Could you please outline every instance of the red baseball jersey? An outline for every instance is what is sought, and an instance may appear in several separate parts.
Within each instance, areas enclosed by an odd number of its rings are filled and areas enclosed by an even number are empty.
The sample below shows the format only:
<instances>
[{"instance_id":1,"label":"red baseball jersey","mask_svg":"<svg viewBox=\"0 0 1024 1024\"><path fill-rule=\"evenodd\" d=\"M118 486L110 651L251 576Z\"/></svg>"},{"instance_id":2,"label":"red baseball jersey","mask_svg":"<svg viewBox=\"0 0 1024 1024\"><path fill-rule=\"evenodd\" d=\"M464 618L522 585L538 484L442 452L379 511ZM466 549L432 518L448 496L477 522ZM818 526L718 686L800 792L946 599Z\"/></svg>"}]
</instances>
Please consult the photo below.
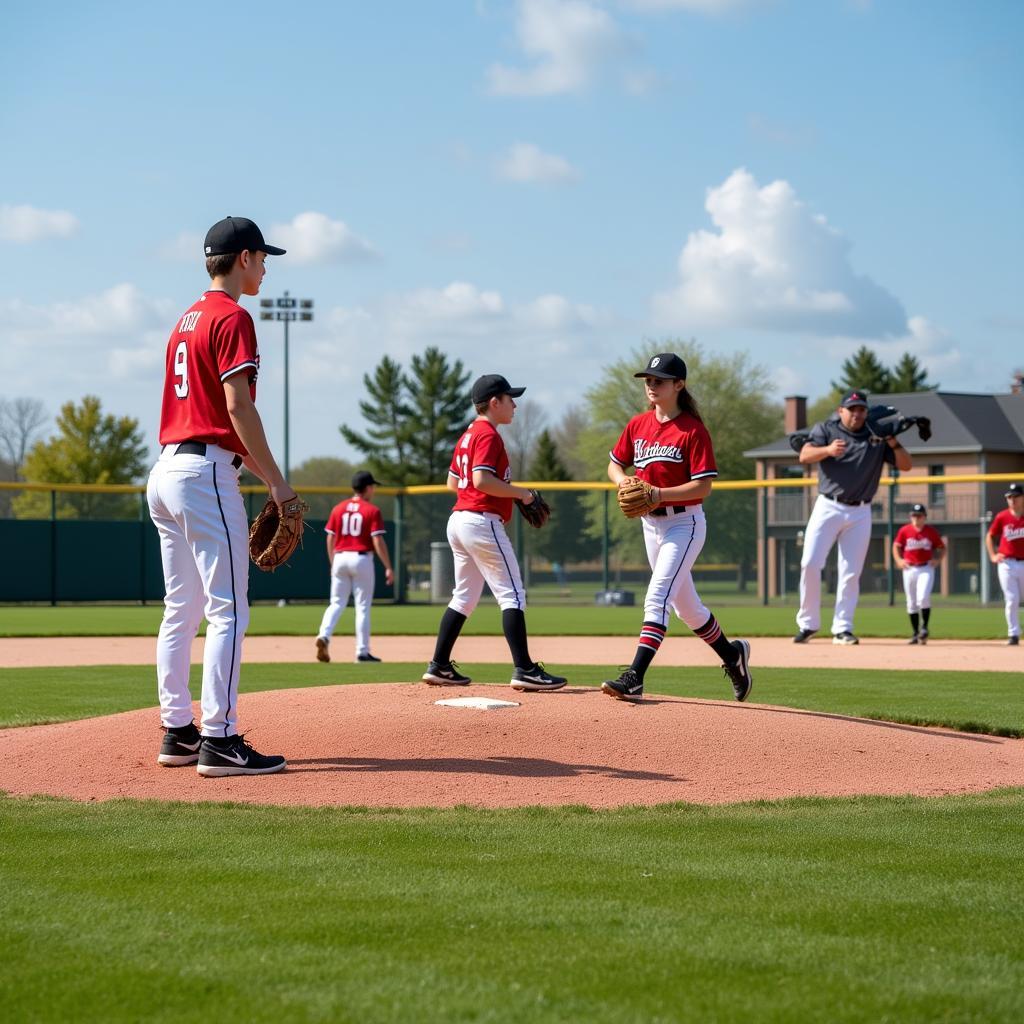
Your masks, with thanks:
<instances>
[{"instance_id":1,"label":"red baseball jersey","mask_svg":"<svg viewBox=\"0 0 1024 1024\"><path fill-rule=\"evenodd\" d=\"M192 439L214 444L243 456L248 454L231 424L222 382L240 371L248 373L251 398L255 401L259 357L255 329L251 315L225 292L213 290L206 293L179 319L168 341L159 438L160 445L165 445Z\"/></svg>"},{"instance_id":2,"label":"red baseball jersey","mask_svg":"<svg viewBox=\"0 0 1024 1024\"><path fill-rule=\"evenodd\" d=\"M1009 558L1024 560L1024 516L1017 517L1008 509L1004 509L995 516L990 527L989 533L998 543L998 552Z\"/></svg>"},{"instance_id":3,"label":"red baseball jersey","mask_svg":"<svg viewBox=\"0 0 1024 1024\"><path fill-rule=\"evenodd\" d=\"M373 550L372 537L386 534L381 513L378 507L360 497L356 496L336 505L331 512L324 531L335 537L334 553L347 551L368 552Z\"/></svg>"},{"instance_id":4,"label":"red baseball jersey","mask_svg":"<svg viewBox=\"0 0 1024 1024\"><path fill-rule=\"evenodd\" d=\"M454 511L465 510L498 514L505 523L512 517L513 499L489 495L476 488L473 483L473 471L478 470L488 471L504 482L511 482L510 464L504 443L494 425L482 416L471 423L456 445L448 474L458 480L458 489Z\"/></svg>"},{"instance_id":5,"label":"red baseball jersey","mask_svg":"<svg viewBox=\"0 0 1024 1024\"><path fill-rule=\"evenodd\" d=\"M653 409L631 419L610 454L610 459L625 469L634 466L636 476L659 488L677 486L699 478L718 476L710 437L704 423L689 413L683 412L667 422L659 422ZM661 506L684 504L677 502L662 501ZM698 500L688 504L700 504Z\"/></svg>"},{"instance_id":6,"label":"red baseball jersey","mask_svg":"<svg viewBox=\"0 0 1024 1024\"><path fill-rule=\"evenodd\" d=\"M896 546L901 549L903 560L909 565L926 565L931 561L934 552L946 548L938 532L931 525L926 524L919 530L912 524L905 524L899 530L895 538Z\"/></svg>"}]
</instances>

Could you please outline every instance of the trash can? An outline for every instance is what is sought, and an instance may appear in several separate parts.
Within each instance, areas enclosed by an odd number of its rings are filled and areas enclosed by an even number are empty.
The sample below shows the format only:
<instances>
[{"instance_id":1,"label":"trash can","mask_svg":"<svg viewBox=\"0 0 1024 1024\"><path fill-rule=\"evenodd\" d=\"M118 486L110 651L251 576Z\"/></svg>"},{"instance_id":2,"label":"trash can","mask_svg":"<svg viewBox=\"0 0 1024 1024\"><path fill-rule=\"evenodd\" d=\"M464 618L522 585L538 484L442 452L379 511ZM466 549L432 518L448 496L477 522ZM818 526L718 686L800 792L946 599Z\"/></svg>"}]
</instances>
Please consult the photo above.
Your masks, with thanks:
<instances>
[{"instance_id":1,"label":"trash can","mask_svg":"<svg viewBox=\"0 0 1024 1024\"><path fill-rule=\"evenodd\" d=\"M432 604L443 603L447 604L450 600L454 586L454 567L453 558L449 544L445 541L431 542L430 561L430 600Z\"/></svg>"}]
</instances>

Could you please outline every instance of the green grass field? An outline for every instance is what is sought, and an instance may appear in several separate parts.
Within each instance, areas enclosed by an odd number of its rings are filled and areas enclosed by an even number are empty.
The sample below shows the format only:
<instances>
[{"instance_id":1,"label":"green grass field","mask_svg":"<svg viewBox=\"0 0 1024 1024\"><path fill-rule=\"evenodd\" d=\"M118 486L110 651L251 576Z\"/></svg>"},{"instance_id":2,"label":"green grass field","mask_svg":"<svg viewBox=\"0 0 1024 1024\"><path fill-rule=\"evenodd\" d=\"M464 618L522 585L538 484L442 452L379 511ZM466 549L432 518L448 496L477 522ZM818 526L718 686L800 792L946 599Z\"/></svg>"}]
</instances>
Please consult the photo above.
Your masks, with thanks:
<instances>
[{"instance_id":1,"label":"green grass field","mask_svg":"<svg viewBox=\"0 0 1024 1024\"><path fill-rule=\"evenodd\" d=\"M157 635L163 605L8 606L0 607L0 636L28 636ZM538 606L526 611L531 635L612 635L635 636L643 614L640 607ZM932 617L932 633L935 638L992 639L1006 637L1002 608L936 604ZM785 636L795 632L795 611L792 607L711 605L729 634L748 636ZM325 606L318 604L294 604L283 607L260 605L253 607L248 635L315 635ZM373 632L379 635L434 635L444 608L437 605L376 605L373 610ZM909 623L903 607L864 605L857 610L857 631L861 636L900 637L909 635ZM500 612L492 601L484 601L463 629L466 635L501 635ZM352 609L346 610L340 628L351 628ZM671 631L682 634L688 632L682 624L673 620ZM830 610L823 616L823 629L829 629Z\"/></svg>"},{"instance_id":2,"label":"green grass field","mask_svg":"<svg viewBox=\"0 0 1024 1024\"><path fill-rule=\"evenodd\" d=\"M397 1022L910 1021L1016 1022L1024 1017L1024 901L1020 879L1023 788L969 796L777 801L715 808L679 805L597 812L576 808L489 811L322 809L121 801L98 804L0 796L0 1004L5 1021L179 1021L207 1012L244 1022ZM1020 674L757 669L754 700L811 710L1024 736ZM0 727L83 718L155 704L154 669L146 666L0 669ZM242 690L415 679L423 665L246 664ZM133 632L110 626L131 617L139 633L154 633L159 608L0 609L4 631L37 623L52 633ZM720 700L730 693L719 669L653 668L648 676L650 691ZM255 609L267 632L310 632L301 617L320 615L313 605ZM623 616L623 634L634 633L637 609L558 609L611 632L606 616ZM411 632L409 611L426 613L423 632L433 632L440 609L383 609L396 632ZM597 684L603 668L552 664L578 684ZM474 679L505 682L498 665L468 665Z\"/></svg>"}]
</instances>

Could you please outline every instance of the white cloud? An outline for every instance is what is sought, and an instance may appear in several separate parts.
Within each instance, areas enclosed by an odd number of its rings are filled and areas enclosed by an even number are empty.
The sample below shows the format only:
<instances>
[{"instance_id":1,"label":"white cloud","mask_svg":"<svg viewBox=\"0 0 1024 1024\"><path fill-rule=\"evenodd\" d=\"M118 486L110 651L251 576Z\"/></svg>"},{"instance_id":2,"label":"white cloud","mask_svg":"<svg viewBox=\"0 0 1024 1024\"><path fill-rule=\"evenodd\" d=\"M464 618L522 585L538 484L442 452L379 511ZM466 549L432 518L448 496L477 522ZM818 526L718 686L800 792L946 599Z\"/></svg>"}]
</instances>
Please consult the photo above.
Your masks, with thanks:
<instances>
[{"instance_id":1,"label":"white cloud","mask_svg":"<svg viewBox=\"0 0 1024 1024\"><path fill-rule=\"evenodd\" d=\"M80 225L78 219L71 212L60 210L46 210L27 205L0 204L0 240L18 243L29 243L52 237L61 238L68 237L76 233Z\"/></svg>"},{"instance_id":2,"label":"white cloud","mask_svg":"<svg viewBox=\"0 0 1024 1024\"><path fill-rule=\"evenodd\" d=\"M546 153L533 143L519 143L512 144L509 150L496 162L496 174L504 180L520 183L538 183L561 184L573 182L579 179L580 175L567 159L560 156Z\"/></svg>"},{"instance_id":3,"label":"white cloud","mask_svg":"<svg viewBox=\"0 0 1024 1024\"><path fill-rule=\"evenodd\" d=\"M791 185L781 179L761 188L749 172L738 168L719 186L708 189L705 205L716 231L700 230L690 234L678 258L679 281L675 288L653 298L654 316L660 325L676 329L731 328L799 332L867 338L902 335L908 331L908 319L900 301L870 278L854 272L849 259L850 242L821 215L814 213L799 199Z\"/></svg>"},{"instance_id":4,"label":"white cloud","mask_svg":"<svg viewBox=\"0 0 1024 1024\"><path fill-rule=\"evenodd\" d=\"M288 224L273 224L265 235L268 243L286 249L289 261L298 264L324 264L363 260L375 256L375 250L369 243L354 233L343 221L333 220L322 213L310 211L296 215Z\"/></svg>"},{"instance_id":5,"label":"white cloud","mask_svg":"<svg viewBox=\"0 0 1024 1024\"><path fill-rule=\"evenodd\" d=\"M715 16L766 5L772 0L624 0L624 6L641 11L668 11L679 10L697 14Z\"/></svg>"},{"instance_id":6,"label":"white cloud","mask_svg":"<svg viewBox=\"0 0 1024 1024\"><path fill-rule=\"evenodd\" d=\"M588 0L519 0L516 31L520 46L532 64L523 68L496 64L488 70L489 89L493 94L511 96L539 96L583 92L607 65L629 55L635 48L635 41L618 26L608 12Z\"/></svg>"},{"instance_id":7,"label":"white cloud","mask_svg":"<svg viewBox=\"0 0 1024 1024\"><path fill-rule=\"evenodd\" d=\"M204 236L198 233L184 231L180 233L177 237L160 245L158 254L163 258L175 262L182 262L195 263L204 259Z\"/></svg>"},{"instance_id":8,"label":"white cloud","mask_svg":"<svg viewBox=\"0 0 1024 1024\"><path fill-rule=\"evenodd\" d=\"M147 328L161 325L169 331L175 310L169 301L149 298L134 284L120 283L100 293L69 302L59 302L48 305L34 305L11 299L0 305L1 315L6 327L14 336L36 346L41 338L65 341L91 337L116 338L129 336Z\"/></svg>"}]
</instances>

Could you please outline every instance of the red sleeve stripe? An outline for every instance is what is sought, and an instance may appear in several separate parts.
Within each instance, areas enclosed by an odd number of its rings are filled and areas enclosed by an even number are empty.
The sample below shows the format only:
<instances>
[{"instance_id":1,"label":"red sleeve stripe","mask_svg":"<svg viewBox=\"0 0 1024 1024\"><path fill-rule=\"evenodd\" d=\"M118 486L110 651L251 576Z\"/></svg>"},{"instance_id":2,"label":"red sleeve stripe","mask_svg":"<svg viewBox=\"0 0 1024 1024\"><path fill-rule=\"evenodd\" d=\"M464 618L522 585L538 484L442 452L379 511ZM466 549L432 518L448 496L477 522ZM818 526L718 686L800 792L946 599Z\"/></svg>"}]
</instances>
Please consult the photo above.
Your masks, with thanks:
<instances>
[{"instance_id":1,"label":"red sleeve stripe","mask_svg":"<svg viewBox=\"0 0 1024 1024\"><path fill-rule=\"evenodd\" d=\"M250 367L256 369L256 363L250 360L237 365L224 372L220 375L220 379L222 382L244 369Z\"/></svg>"}]
</instances>

